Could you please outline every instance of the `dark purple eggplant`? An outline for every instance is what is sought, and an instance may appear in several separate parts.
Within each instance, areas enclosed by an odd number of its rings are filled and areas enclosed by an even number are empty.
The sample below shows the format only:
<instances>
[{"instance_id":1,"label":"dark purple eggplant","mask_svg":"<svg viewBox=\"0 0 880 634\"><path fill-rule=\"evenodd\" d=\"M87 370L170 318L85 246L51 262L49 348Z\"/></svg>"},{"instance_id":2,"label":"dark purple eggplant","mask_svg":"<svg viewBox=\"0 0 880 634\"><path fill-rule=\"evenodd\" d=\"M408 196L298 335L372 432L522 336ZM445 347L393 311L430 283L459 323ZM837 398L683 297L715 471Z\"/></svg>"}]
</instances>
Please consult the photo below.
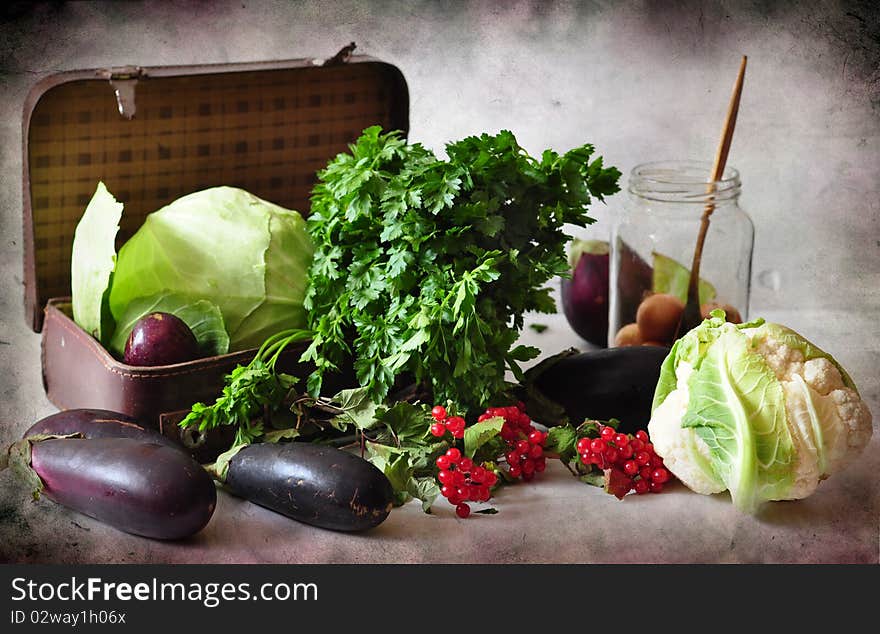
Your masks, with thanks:
<instances>
[{"instance_id":1,"label":"dark purple eggplant","mask_svg":"<svg viewBox=\"0 0 880 634\"><path fill-rule=\"evenodd\" d=\"M302 522L323 528L339 531L361 531L375 527L385 520L392 508L393 490L386 476L375 466L356 455L333 447L304 442L286 443L262 443L248 446L238 452L229 462L225 484L233 494Z\"/></svg>"},{"instance_id":2,"label":"dark purple eggplant","mask_svg":"<svg viewBox=\"0 0 880 634\"><path fill-rule=\"evenodd\" d=\"M619 431L627 433L646 428L650 417L653 398L661 366L670 349L660 346L630 346L586 352L571 349L548 358L526 371L524 380L519 387L518 395L525 402L527 411L533 420L547 426L561 425L568 422L577 425L588 419L603 420L616 419L620 421Z\"/></svg>"},{"instance_id":3,"label":"dark purple eggplant","mask_svg":"<svg viewBox=\"0 0 880 634\"><path fill-rule=\"evenodd\" d=\"M41 440L37 437L17 442L10 450L10 464L35 487L35 496L41 493L58 503L129 533L162 540L181 539L197 533L209 522L216 505L216 490L212 479L202 467L185 453L170 447L129 438L53 438Z\"/></svg>"},{"instance_id":4,"label":"dark purple eggplant","mask_svg":"<svg viewBox=\"0 0 880 634\"><path fill-rule=\"evenodd\" d=\"M33 425L23 434L22 438L40 435L64 436L78 434L87 439L108 438L129 438L146 442L151 442L177 448L183 448L180 444L153 430L148 429L141 425L133 418L121 413L99 409L72 409L55 413L40 420Z\"/></svg>"}]
</instances>

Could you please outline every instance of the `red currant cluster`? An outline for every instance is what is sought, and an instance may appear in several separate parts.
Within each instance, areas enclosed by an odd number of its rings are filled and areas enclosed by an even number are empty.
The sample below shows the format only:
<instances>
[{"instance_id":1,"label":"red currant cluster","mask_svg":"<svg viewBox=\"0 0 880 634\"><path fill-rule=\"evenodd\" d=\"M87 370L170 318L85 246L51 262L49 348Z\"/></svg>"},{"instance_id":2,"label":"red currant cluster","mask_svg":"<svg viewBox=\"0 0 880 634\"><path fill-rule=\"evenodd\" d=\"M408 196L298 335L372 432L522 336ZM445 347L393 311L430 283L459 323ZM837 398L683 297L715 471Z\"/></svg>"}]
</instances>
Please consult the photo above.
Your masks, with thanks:
<instances>
[{"instance_id":1,"label":"red currant cluster","mask_svg":"<svg viewBox=\"0 0 880 634\"><path fill-rule=\"evenodd\" d=\"M493 417L501 417L505 421L500 432L500 436L505 442L507 446L505 457L508 464L508 475L513 478L522 478L525 482L533 479L535 474L545 470L546 464L543 447L546 440L546 434L533 427L530 419L526 413L524 404L520 403L514 406L487 409L478 419L478 423Z\"/></svg>"},{"instance_id":2,"label":"red currant cluster","mask_svg":"<svg viewBox=\"0 0 880 634\"><path fill-rule=\"evenodd\" d=\"M487 502L491 496L490 488L497 483L497 477L494 472L480 465L476 464L469 458L462 456L460 450L454 447L436 459L436 464L439 470L438 479L441 485L441 494L452 504L456 506L456 514L463 519L470 515L470 507L466 501Z\"/></svg>"},{"instance_id":3,"label":"red currant cluster","mask_svg":"<svg viewBox=\"0 0 880 634\"><path fill-rule=\"evenodd\" d=\"M437 438L444 436L448 432L456 439L460 439L464 437L464 431L466 424L465 419L459 416L448 416L446 408L438 404L432 408L431 413L435 422L430 425L430 433Z\"/></svg>"},{"instance_id":4,"label":"red currant cluster","mask_svg":"<svg viewBox=\"0 0 880 634\"><path fill-rule=\"evenodd\" d=\"M660 456L656 454L647 434L644 430L639 430L634 436L615 432L615 428L605 425L599 425L599 438L581 438L576 446L581 462L588 466L595 465L604 470L610 469L615 482L615 494L621 497L631 490L639 494L651 492L659 494L670 477ZM621 487L619 482L625 482Z\"/></svg>"}]
</instances>

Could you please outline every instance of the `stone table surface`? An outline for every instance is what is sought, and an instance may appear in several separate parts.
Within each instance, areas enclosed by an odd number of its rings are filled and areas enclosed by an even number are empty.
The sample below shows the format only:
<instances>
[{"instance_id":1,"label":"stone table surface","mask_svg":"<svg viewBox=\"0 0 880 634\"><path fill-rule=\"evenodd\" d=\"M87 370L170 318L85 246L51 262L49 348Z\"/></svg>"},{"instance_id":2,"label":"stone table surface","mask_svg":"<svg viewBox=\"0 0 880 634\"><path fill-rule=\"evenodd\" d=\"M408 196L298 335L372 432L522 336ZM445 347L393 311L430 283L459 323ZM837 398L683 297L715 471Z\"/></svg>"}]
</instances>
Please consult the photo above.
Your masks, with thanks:
<instances>
[{"instance_id":1,"label":"stone table surface","mask_svg":"<svg viewBox=\"0 0 880 634\"><path fill-rule=\"evenodd\" d=\"M817 3L643 2L532 2L330 1L284 2L222 0L210 3L9 3L0 28L0 441L8 444L34 421L56 410L46 399L40 380L40 337L26 326L22 299L22 108L29 89L41 77L65 70L327 57L352 40L361 52L397 65L409 84L410 137L441 153L445 142L484 131L511 130L532 155L549 147L561 151L588 142L626 175L637 163L653 160L712 157L740 55L749 54L749 67L729 163L743 175L742 204L756 224L751 313L787 324L833 354L849 370L877 421L880 416L880 74L880 10L875 2L848 0ZM574 480L559 464L552 464L538 482L506 489L496 497L499 514L459 520L444 502L427 516L413 503L393 511L387 522L368 535L342 535L313 529L222 493L210 526L188 543L162 543L125 535L47 501L33 503L7 472L0 473L0 560L35 562L453 562L877 562L880 548L879 434L875 434L861 460L829 479L807 500L768 505L757 518L739 515L725 495L705 497L677 486L662 494L619 500ZM542 335L527 329L523 337L549 354L580 343L558 315L534 319L550 326ZM602 238L625 197L623 193L590 208L601 222L576 234Z\"/></svg>"},{"instance_id":2,"label":"stone table surface","mask_svg":"<svg viewBox=\"0 0 880 634\"><path fill-rule=\"evenodd\" d=\"M34 503L8 472L0 473L0 558L23 562L88 563L120 562L271 563L445 563L554 562L577 563L616 562L663 563L725 562L846 562L878 563L880 555L880 500L876 475L880 469L880 434L875 434L859 462L821 483L816 493L802 501L768 503L756 517L741 514L732 506L728 495L700 496L678 483L659 494L628 496L621 501L599 489L579 482L557 460L550 460L546 472L532 482L504 488L491 502L498 514L457 518L451 505L439 499L432 514L424 514L416 501L395 509L384 523L366 534L341 534L310 527L220 491L217 508L209 525L196 536L182 543L159 542L128 535L46 500ZM835 315L815 313L815 327L803 329L831 350L841 350L872 412L880 412L877 350L848 348L845 336L824 327ZM554 351L583 344L571 333L562 315L536 319L549 327L541 336L527 329L522 341ZM767 314L768 319L785 322L785 313Z\"/></svg>"}]
</instances>

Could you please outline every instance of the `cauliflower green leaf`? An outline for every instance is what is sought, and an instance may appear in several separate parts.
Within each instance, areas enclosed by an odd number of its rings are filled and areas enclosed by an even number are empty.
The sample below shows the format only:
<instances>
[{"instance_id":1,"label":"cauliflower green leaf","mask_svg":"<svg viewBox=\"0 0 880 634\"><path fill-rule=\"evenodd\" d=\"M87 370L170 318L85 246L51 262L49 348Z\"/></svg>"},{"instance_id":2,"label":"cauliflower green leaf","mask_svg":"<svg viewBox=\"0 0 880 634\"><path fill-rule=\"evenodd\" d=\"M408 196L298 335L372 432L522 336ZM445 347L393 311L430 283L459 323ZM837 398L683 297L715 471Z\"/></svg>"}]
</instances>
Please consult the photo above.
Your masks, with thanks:
<instances>
[{"instance_id":1,"label":"cauliflower green leaf","mask_svg":"<svg viewBox=\"0 0 880 634\"><path fill-rule=\"evenodd\" d=\"M689 380L690 400L681 426L692 427L709 448L715 473L727 486L736 505L746 512L754 512L762 501L781 498L792 483L791 469L794 458L792 439L787 425L782 388L772 371L763 361L762 356L751 353L746 336L733 326L723 329L715 344L710 346L704 358Z\"/></svg>"}]
</instances>

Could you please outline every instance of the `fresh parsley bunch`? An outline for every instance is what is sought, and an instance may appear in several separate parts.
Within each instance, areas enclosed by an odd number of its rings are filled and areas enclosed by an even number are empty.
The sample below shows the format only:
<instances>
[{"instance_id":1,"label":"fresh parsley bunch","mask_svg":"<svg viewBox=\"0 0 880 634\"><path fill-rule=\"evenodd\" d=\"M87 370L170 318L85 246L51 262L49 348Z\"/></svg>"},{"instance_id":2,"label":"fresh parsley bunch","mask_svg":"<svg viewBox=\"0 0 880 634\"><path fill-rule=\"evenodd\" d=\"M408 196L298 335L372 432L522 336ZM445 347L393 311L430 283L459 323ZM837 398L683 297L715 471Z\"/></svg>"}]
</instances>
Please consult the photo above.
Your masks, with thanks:
<instances>
[{"instance_id":1,"label":"fresh parsley bunch","mask_svg":"<svg viewBox=\"0 0 880 634\"><path fill-rule=\"evenodd\" d=\"M589 203L618 191L619 170L605 167L590 144L560 154L547 149L538 160L526 154L510 131L471 137L446 145L448 159L444 161L419 144L408 144L398 132L382 133L380 127L371 127L352 145L319 172L307 225L316 247L305 304L314 339L302 358L317 365L307 384L310 394L319 394L324 374L352 361L358 379L374 401L381 402L402 377L432 391L434 402L454 401L465 411L478 411L506 390L505 370L521 376L519 363L537 357L537 349L516 344L526 311L556 312L547 281L567 272L565 224L584 226L595 221L588 214Z\"/></svg>"}]
</instances>

